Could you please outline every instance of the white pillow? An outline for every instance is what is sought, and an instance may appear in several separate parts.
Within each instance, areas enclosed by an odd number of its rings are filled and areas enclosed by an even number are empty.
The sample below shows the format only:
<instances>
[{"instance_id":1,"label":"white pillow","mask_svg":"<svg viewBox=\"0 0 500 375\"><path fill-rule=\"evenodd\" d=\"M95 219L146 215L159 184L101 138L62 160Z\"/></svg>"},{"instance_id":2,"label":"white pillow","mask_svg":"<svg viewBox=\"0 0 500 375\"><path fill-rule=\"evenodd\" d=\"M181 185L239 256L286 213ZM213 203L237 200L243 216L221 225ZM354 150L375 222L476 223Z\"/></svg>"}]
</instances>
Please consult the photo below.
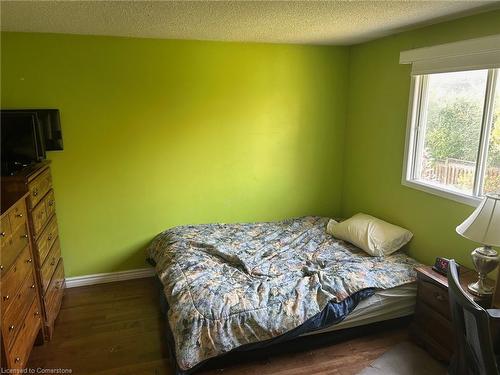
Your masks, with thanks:
<instances>
[{"instance_id":1,"label":"white pillow","mask_svg":"<svg viewBox=\"0 0 500 375\"><path fill-rule=\"evenodd\" d=\"M360 248L372 256L380 256L389 255L396 251L409 242L413 235L410 231L366 214L359 213L348 219L339 223L331 219L327 225L327 232L337 238L347 241Z\"/></svg>"}]
</instances>

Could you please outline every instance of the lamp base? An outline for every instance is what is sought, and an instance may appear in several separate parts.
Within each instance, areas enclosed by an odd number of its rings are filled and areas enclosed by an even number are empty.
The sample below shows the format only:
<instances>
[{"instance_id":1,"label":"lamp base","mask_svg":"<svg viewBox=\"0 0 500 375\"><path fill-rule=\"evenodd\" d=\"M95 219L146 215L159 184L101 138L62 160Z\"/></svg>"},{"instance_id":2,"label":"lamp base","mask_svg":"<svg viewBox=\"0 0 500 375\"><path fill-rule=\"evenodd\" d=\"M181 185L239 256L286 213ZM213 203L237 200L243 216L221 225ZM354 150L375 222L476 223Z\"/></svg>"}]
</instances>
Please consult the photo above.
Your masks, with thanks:
<instances>
[{"instance_id":1,"label":"lamp base","mask_svg":"<svg viewBox=\"0 0 500 375\"><path fill-rule=\"evenodd\" d=\"M472 294L479 297L493 294L493 288L490 287L486 285L480 280L476 281L478 282L470 283L468 286L468 291Z\"/></svg>"},{"instance_id":2,"label":"lamp base","mask_svg":"<svg viewBox=\"0 0 500 375\"><path fill-rule=\"evenodd\" d=\"M475 249L471 254L472 260L474 264L475 268L478 273L478 281L474 283L468 284L468 289L471 294L478 296L484 296L491 295L494 289L484 283L488 273L492 271L498 266L499 260L498 253L493 249L489 246L486 246Z\"/></svg>"}]
</instances>

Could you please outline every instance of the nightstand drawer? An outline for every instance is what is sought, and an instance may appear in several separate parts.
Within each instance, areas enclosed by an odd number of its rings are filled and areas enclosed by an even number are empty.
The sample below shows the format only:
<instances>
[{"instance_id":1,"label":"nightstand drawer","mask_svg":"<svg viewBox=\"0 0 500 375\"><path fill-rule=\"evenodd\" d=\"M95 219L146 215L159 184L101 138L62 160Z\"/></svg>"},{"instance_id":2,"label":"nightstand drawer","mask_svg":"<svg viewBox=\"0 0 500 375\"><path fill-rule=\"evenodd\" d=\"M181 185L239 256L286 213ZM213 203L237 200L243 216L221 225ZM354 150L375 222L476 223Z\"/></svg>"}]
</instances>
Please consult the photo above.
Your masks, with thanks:
<instances>
[{"instance_id":1,"label":"nightstand drawer","mask_svg":"<svg viewBox=\"0 0 500 375\"><path fill-rule=\"evenodd\" d=\"M451 320L450 309L449 304L448 291L442 287L437 285L434 283L425 279L421 279L418 288L418 299L428 305L433 309L438 312L444 317L448 320Z\"/></svg>"},{"instance_id":2,"label":"nightstand drawer","mask_svg":"<svg viewBox=\"0 0 500 375\"><path fill-rule=\"evenodd\" d=\"M451 321L447 319L425 304L421 303L417 303L415 314L415 322L421 332L423 332L449 353L453 353L453 342L454 338L452 325Z\"/></svg>"},{"instance_id":3,"label":"nightstand drawer","mask_svg":"<svg viewBox=\"0 0 500 375\"><path fill-rule=\"evenodd\" d=\"M454 331L449 304L448 287L448 282L447 277L434 271L431 266L420 266L416 268L417 276L417 301L414 320L410 330L413 338L433 356L440 360L449 361L454 350ZM485 308L491 307L491 299L489 296L479 297L471 295L467 290L467 285L477 279L477 273L461 265L460 272L460 283L462 288L469 298L473 299L477 303Z\"/></svg>"}]
</instances>

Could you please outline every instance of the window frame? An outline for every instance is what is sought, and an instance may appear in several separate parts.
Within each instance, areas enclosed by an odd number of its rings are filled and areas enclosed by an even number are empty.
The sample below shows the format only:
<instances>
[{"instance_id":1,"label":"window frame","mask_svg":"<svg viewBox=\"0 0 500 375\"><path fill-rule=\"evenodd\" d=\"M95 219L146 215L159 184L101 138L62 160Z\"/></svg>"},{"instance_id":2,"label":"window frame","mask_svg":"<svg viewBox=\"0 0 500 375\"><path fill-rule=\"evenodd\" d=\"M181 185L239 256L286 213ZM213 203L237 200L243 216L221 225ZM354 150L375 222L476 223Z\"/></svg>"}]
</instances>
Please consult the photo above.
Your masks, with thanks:
<instances>
[{"instance_id":1,"label":"window frame","mask_svg":"<svg viewBox=\"0 0 500 375\"><path fill-rule=\"evenodd\" d=\"M427 80L429 74L411 75L410 89L404 157L402 180L402 185L472 206L477 206L481 201L483 197L483 190L486 169L489 141L493 120L492 114L493 110L495 90L498 82L497 76L500 74L499 69L491 68L488 71L482 117L478 153L472 194L461 193L453 190L440 187L416 179L418 172L417 168L418 154L423 146L425 138L419 136L425 133L425 114L421 112L421 108L426 106L422 105L427 99ZM468 69L449 71L464 71Z\"/></svg>"}]
</instances>

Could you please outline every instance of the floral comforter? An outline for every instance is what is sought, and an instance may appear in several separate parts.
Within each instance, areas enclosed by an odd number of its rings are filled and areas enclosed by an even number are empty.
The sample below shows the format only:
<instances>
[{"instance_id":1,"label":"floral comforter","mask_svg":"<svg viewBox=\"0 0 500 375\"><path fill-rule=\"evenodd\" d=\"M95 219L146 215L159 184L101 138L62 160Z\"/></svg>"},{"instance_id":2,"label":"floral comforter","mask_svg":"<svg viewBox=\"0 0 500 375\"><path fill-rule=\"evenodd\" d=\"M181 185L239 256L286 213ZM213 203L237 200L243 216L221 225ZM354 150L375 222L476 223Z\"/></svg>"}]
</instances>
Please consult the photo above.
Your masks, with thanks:
<instances>
[{"instance_id":1,"label":"floral comforter","mask_svg":"<svg viewBox=\"0 0 500 375\"><path fill-rule=\"evenodd\" d=\"M179 369L188 370L206 359L220 355L242 345L263 341L279 336L299 326L322 311L329 301L338 302L361 290L368 288L389 288L416 281L416 261L400 252L387 257L372 257L352 245L334 238L326 232L327 217L303 217L276 222L240 224L213 224L180 226L164 231L154 239L148 249L148 256L156 265L156 271L164 287L164 292L169 306L168 319L175 343L175 351Z\"/></svg>"}]
</instances>

